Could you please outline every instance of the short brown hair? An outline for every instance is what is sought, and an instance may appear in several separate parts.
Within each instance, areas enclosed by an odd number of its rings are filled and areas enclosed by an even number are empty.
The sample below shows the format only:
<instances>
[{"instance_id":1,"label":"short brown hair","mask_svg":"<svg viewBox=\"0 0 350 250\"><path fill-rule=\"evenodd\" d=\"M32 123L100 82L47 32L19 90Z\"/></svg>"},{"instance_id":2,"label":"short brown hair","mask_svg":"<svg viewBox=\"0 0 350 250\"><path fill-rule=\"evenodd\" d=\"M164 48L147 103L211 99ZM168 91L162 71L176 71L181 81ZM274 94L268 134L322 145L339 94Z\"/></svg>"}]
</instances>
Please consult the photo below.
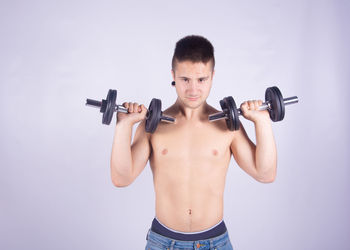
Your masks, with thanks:
<instances>
[{"instance_id":1,"label":"short brown hair","mask_svg":"<svg viewBox=\"0 0 350 250\"><path fill-rule=\"evenodd\" d=\"M176 44L172 61L172 69L175 70L176 62L182 62L188 60L194 63L198 62L207 63L208 61L212 61L212 69L214 69L215 63L214 53L214 49L210 41L205 38L201 36L195 35L189 35L179 40Z\"/></svg>"}]
</instances>

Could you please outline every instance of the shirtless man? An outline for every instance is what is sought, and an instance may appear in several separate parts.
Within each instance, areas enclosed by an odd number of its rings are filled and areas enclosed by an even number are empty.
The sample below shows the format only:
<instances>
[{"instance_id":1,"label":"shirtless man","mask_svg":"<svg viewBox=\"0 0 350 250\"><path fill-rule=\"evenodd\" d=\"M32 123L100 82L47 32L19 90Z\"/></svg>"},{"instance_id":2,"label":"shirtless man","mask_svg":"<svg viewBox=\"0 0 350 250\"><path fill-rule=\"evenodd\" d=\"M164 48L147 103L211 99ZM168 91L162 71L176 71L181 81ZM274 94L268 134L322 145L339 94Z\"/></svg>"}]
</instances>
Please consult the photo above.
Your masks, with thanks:
<instances>
[{"instance_id":1,"label":"shirtless man","mask_svg":"<svg viewBox=\"0 0 350 250\"><path fill-rule=\"evenodd\" d=\"M256 136L256 145L249 139L242 125L238 131L229 131L224 120L213 122L208 122L208 116L219 111L207 104L206 100L209 94L212 84L215 63L213 46L206 38L199 36L187 36L177 42L173 58L171 72L178 97L175 103L163 112L168 115L176 118L175 124L163 123L159 124L155 133L151 134L145 132L145 125L146 107L137 103L126 103L122 104L129 110L129 114L118 113L118 122L116 126L111 157L111 178L114 185L118 187L124 187L131 184L143 170L149 160L153 175L156 203L155 217L147 234L147 249L233 249L223 219L223 197L226 175L232 154L240 167L257 181L264 183L269 183L274 181L276 174L276 148L268 111L257 111L258 107L262 104L261 100L248 101L241 104L243 116L254 123ZM131 143L133 125L141 120L136 130L133 142Z\"/></svg>"}]
</instances>

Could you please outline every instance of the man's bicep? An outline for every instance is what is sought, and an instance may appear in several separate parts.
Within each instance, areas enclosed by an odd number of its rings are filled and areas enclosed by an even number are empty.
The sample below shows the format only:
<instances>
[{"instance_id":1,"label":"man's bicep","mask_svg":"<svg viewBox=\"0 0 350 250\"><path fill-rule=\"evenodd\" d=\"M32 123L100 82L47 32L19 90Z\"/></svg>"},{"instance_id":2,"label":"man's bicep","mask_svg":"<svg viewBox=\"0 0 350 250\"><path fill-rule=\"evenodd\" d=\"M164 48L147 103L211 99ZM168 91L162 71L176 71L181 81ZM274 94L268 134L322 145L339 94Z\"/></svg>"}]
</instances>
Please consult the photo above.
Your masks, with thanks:
<instances>
[{"instance_id":1,"label":"man's bicep","mask_svg":"<svg viewBox=\"0 0 350 250\"><path fill-rule=\"evenodd\" d=\"M255 165L255 152L256 147L252 141L249 138L242 124L241 124L239 130L235 131L235 134L231 144L231 150L234 158L237 163L240 167L242 169L251 176L255 179L256 179L257 175L257 173Z\"/></svg>"},{"instance_id":2,"label":"man's bicep","mask_svg":"<svg viewBox=\"0 0 350 250\"><path fill-rule=\"evenodd\" d=\"M133 142L131 146L132 161L133 173L133 179L135 179L142 171L145 167L150 156L151 150L151 148L149 139L149 135L145 130L145 121L142 121L138 126L136 130Z\"/></svg>"}]
</instances>

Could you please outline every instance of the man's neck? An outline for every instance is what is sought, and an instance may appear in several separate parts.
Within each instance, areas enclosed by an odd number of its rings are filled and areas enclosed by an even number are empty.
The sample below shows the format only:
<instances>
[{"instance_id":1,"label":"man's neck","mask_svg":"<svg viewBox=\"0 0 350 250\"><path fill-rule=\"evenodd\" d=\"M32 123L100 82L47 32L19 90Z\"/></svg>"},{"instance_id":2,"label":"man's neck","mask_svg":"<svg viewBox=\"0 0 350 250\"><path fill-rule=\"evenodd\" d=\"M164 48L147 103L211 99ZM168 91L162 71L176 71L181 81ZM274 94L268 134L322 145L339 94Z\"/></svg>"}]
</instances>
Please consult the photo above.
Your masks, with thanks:
<instances>
[{"instance_id":1,"label":"man's neck","mask_svg":"<svg viewBox=\"0 0 350 250\"><path fill-rule=\"evenodd\" d=\"M178 98L175 103L176 104L174 104L180 115L181 117L182 115L183 119L190 121L196 121L203 120L203 118L206 119L208 115L208 105L206 102L206 101L196 108L192 108L184 106L179 100Z\"/></svg>"}]
</instances>

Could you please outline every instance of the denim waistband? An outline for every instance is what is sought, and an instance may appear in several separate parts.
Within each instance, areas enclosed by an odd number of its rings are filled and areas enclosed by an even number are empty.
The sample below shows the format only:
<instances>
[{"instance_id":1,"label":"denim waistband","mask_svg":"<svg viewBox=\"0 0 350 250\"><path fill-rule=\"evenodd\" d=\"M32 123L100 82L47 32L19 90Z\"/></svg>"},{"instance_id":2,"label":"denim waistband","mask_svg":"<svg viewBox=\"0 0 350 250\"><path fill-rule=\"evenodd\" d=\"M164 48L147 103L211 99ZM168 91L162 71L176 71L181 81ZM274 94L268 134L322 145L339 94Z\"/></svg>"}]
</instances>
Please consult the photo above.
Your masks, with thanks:
<instances>
[{"instance_id":1,"label":"denim waistband","mask_svg":"<svg viewBox=\"0 0 350 250\"><path fill-rule=\"evenodd\" d=\"M191 241L202 240L216 237L225 233L227 230L226 226L223 220L219 223L213 227L207 230L199 232L191 233L185 233L179 232L169 229L165 226L160 223L155 217L152 222L151 230L156 233L165 237L170 238L176 240L187 241Z\"/></svg>"},{"instance_id":2,"label":"denim waistband","mask_svg":"<svg viewBox=\"0 0 350 250\"><path fill-rule=\"evenodd\" d=\"M167 249L171 250L176 249L210 249L219 248L229 243L229 238L228 233L227 231L219 236L207 239L201 240L189 241L185 241L177 240L166 237L154 232L150 229L149 230L146 239L159 247L159 248L163 249Z\"/></svg>"}]
</instances>

